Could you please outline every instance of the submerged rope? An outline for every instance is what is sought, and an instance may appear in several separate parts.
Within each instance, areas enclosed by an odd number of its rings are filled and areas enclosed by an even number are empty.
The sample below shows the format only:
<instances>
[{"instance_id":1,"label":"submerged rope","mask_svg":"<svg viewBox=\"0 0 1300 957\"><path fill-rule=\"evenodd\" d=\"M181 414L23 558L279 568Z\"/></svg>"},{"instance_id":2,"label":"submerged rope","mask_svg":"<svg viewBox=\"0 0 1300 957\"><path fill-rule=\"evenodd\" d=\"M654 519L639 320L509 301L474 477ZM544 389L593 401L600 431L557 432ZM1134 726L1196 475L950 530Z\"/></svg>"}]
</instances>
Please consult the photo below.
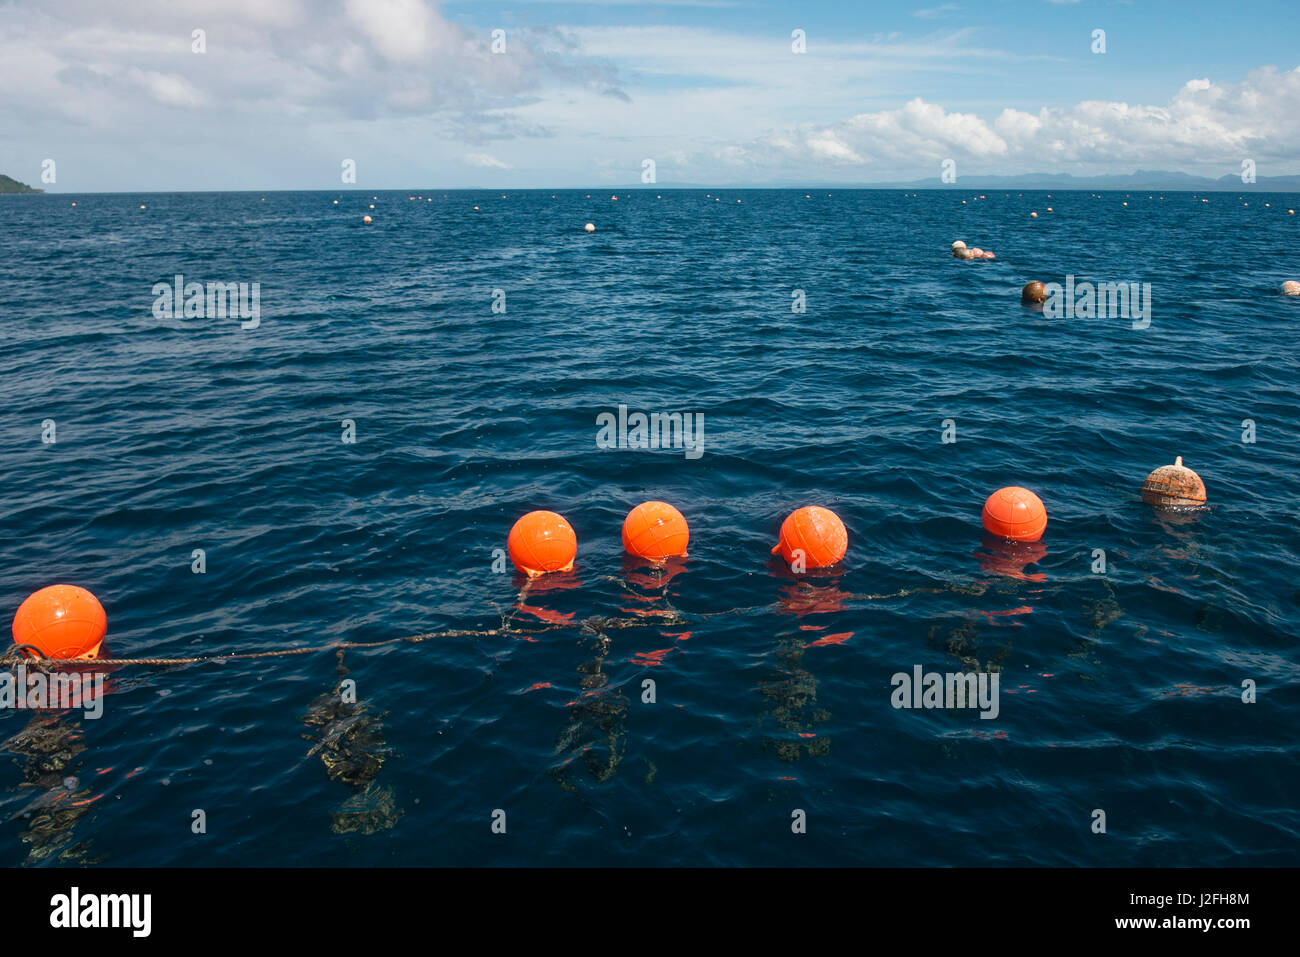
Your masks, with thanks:
<instances>
[{"instance_id":1,"label":"submerged rope","mask_svg":"<svg viewBox=\"0 0 1300 957\"><path fill-rule=\"evenodd\" d=\"M341 641L324 645L262 651L173 658L109 658L87 659L78 663L86 665L139 666L177 666L193 664L299 656L341 649L358 649L379 647L392 644L421 642L438 638L471 637L489 637L508 633L501 629L480 630L463 630L427 633L369 642ZM66 666L72 662L64 660L44 658L33 647L24 645L14 647L0 656L0 666L8 668L20 663L45 671L51 667Z\"/></svg>"},{"instance_id":2,"label":"submerged rope","mask_svg":"<svg viewBox=\"0 0 1300 957\"><path fill-rule=\"evenodd\" d=\"M0 670L12 671L19 663L44 673L73 664L80 666L126 666L165 667L301 656L339 650L374 648L405 643L409 644L444 638L477 637L497 637L507 635L519 635L556 630L589 628L596 632L619 628L690 624L690 620L745 613L773 608L771 604L696 614L688 618L672 607L663 609L663 616L628 619L593 617L580 621L540 623L523 629L511 626L533 584L531 580L525 584L509 614L503 614L501 627L480 630L468 629L429 632L369 642L337 641L325 645L185 657L98 658L73 661L43 657L38 649L30 645L15 645L0 654ZM951 585L943 588L904 589L890 594L849 594L837 597L838 601L888 599L922 593L965 590Z\"/></svg>"}]
</instances>

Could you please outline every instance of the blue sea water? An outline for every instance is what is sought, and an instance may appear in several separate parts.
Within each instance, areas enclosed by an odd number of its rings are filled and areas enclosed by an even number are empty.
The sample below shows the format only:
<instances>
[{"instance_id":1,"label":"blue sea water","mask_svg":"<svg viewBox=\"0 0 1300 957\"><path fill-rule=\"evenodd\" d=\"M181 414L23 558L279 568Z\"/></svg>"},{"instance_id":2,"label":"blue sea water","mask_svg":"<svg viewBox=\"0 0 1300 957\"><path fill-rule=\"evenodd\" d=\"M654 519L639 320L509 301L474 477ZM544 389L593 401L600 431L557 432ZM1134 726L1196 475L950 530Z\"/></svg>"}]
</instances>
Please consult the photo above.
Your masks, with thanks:
<instances>
[{"instance_id":1,"label":"blue sea water","mask_svg":"<svg viewBox=\"0 0 1300 957\"><path fill-rule=\"evenodd\" d=\"M336 652L168 668L114 667L102 718L0 714L0 740L29 731L0 768L0 863L148 865L1280 865L1297 863L1300 420L1299 301L1277 291L1296 271L1296 196L1262 194L822 191L403 192L43 195L0 197L0 610L6 622L27 593L59 581L91 588L107 608L113 658L210 656L457 631L473 633L343 652L363 712L306 722L341 679ZM1151 283L1150 328L1119 318L1049 319L1018 301L1024 282L1082 280ZM529 585L498 561L514 519L539 507L565 514L580 539L576 568ZM893 708L891 677L919 666L936 672L995 669L1001 676L1000 714ZM783 516L806 503L832 507L848 525L849 552L840 567L796 577L769 554ZM651 497L674 503L692 523L689 557L657 573L623 558L619 526L630 507ZM157 318L153 288L180 273L186 281L260 283L260 325L246 330L237 318ZM702 414L704 452L599 449L596 419L618 410ZM980 533L984 497L1005 484L1036 490L1051 515L1041 548L1008 553ZM1179 455L1206 480L1212 507L1182 516L1155 513L1137 495L1145 474ZM366 771L333 778L322 755L345 740ZM996 251L996 261L960 262L947 253L955 238Z\"/></svg>"}]
</instances>

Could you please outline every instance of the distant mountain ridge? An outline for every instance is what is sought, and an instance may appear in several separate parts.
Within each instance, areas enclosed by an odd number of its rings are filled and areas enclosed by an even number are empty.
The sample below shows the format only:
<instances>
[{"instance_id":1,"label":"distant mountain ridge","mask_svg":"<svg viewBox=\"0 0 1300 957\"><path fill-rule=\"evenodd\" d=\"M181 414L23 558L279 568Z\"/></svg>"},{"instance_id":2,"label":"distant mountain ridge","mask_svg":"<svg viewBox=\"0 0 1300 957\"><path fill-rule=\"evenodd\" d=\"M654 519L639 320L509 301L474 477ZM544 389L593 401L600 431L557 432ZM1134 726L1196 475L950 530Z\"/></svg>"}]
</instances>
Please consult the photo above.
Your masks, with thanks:
<instances>
[{"instance_id":1,"label":"distant mountain ridge","mask_svg":"<svg viewBox=\"0 0 1300 957\"><path fill-rule=\"evenodd\" d=\"M848 181L783 180L749 184L681 183L661 182L660 188L830 188L917 189L940 189L966 191L974 189L1047 189L1070 190L1093 189L1116 190L1128 189L1284 192L1300 191L1300 175L1258 176L1255 183L1242 183L1239 173L1213 178L1172 171L1138 170L1131 174L1102 174L1079 176L1067 173L1032 173L1001 175L958 175L954 183L943 183L938 176L909 181L852 182Z\"/></svg>"},{"instance_id":2,"label":"distant mountain ridge","mask_svg":"<svg viewBox=\"0 0 1300 957\"><path fill-rule=\"evenodd\" d=\"M957 182L950 184L939 183L938 177L891 185L903 186L968 189L982 185L990 188L1009 187L1075 189L1087 188L1118 189L1128 188L1184 190L1188 189L1254 191L1274 192L1300 190L1300 175L1258 176L1255 183L1243 183L1240 174L1229 174L1216 178L1198 176L1180 172L1138 170L1131 174L1105 174L1081 176L1066 173L1054 174L988 175L958 176Z\"/></svg>"},{"instance_id":3,"label":"distant mountain ridge","mask_svg":"<svg viewBox=\"0 0 1300 957\"><path fill-rule=\"evenodd\" d=\"M4 174L0 174L0 194L22 194L43 193L44 190L31 187L14 179Z\"/></svg>"}]
</instances>

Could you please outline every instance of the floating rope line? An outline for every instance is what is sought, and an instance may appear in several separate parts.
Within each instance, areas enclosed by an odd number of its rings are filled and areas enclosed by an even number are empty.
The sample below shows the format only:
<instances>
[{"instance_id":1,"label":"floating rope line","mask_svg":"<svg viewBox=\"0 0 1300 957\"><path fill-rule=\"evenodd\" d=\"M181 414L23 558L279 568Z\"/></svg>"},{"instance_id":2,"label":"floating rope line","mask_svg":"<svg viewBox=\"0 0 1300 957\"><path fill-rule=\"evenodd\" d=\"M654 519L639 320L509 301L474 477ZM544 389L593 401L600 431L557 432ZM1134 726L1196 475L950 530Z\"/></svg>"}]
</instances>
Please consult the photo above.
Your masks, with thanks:
<instances>
[{"instance_id":1,"label":"floating rope line","mask_svg":"<svg viewBox=\"0 0 1300 957\"><path fill-rule=\"evenodd\" d=\"M587 630L597 633L615 629L680 625L715 617L781 610L786 603L774 603L687 615L672 607L657 610L645 617L618 619L595 616L579 621L543 622L522 629L512 624L534 582L530 581L523 586L509 614L502 614L502 626L489 629L463 629L429 632L368 642L346 641L332 642L324 645L184 657L105 658L68 660L43 657L38 649L30 645L15 645L0 654L0 670L12 671L19 663L44 673L74 664L80 666L118 666L167 667L301 656L351 649L368 649L400 644L412 644L439 639L513 636L560 630ZM970 592L970 588L953 583L948 586L906 589L888 594L848 594L836 596L838 602L899 598L921 593ZM623 584L627 592L637 593L618 579L610 578Z\"/></svg>"}]
</instances>

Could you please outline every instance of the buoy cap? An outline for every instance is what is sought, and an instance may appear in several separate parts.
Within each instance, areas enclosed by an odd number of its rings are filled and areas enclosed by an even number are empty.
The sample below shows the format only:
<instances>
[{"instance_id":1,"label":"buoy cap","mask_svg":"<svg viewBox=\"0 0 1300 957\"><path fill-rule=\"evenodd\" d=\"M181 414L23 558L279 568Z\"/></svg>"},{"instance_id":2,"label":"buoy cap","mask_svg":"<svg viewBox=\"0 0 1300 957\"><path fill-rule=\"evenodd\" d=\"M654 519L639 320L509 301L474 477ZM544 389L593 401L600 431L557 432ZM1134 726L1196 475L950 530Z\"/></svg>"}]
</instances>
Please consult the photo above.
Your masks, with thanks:
<instances>
[{"instance_id":1,"label":"buoy cap","mask_svg":"<svg viewBox=\"0 0 1300 957\"><path fill-rule=\"evenodd\" d=\"M1157 507L1194 507L1206 505L1207 495L1204 483L1196 472L1184 466L1180 455L1173 465L1160 466L1148 475L1141 489L1142 501Z\"/></svg>"},{"instance_id":2,"label":"buoy cap","mask_svg":"<svg viewBox=\"0 0 1300 957\"><path fill-rule=\"evenodd\" d=\"M97 658L107 630L106 613L97 598L86 589L66 584L59 584L40 589L27 598L19 607L13 620L12 631L15 644L32 646L47 658L64 660Z\"/></svg>"},{"instance_id":3,"label":"buoy cap","mask_svg":"<svg viewBox=\"0 0 1300 957\"><path fill-rule=\"evenodd\" d=\"M517 568L531 578L550 572L571 570L576 556L576 534L567 521L555 512L540 510L527 513L516 522L509 533L507 548L510 558Z\"/></svg>"},{"instance_id":4,"label":"buoy cap","mask_svg":"<svg viewBox=\"0 0 1300 957\"><path fill-rule=\"evenodd\" d=\"M1028 283L1022 288L1022 301L1032 303L1043 303L1047 298L1047 293L1045 285L1040 281L1035 280Z\"/></svg>"},{"instance_id":5,"label":"buoy cap","mask_svg":"<svg viewBox=\"0 0 1300 957\"><path fill-rule=\"evenodd\" d=\"M843 559L847 549L847 531L841 519L831 510L818 506L805 506L791 513L782 524L777 545L773 547L772 554L780 554L787 563L794 564L799 557L796 553L801 551L803 565L807 568L827 567Z\"/></svg>"},{"instance_id":6,"label":"buoy cap","mask_svg":"<svg viewBox=\"0 0 1300 957\"><path fill-rule=\"evenodd\" d=\"M1037 541L1045 530L1047 523L1046 509L1040 498L1028 489L1013 486L1000 489L989 496L985 503L982 514L982 524L986 531L995 536L1014 541L1030 542Z\"/></svg>"},{"instance_id":7,"label":"buoy cap","mask_svg":"<svg viewBox=\"0 0 1300 957\"><path fill-rule=\"evenodd\" d=\"M622 543L627 552L638 557L653 560L686 555L689 536L688 524L680 512L672 505L659 501L648 501L635 507L626 517L622 530Z\"/></svg>"}]
</instances>

